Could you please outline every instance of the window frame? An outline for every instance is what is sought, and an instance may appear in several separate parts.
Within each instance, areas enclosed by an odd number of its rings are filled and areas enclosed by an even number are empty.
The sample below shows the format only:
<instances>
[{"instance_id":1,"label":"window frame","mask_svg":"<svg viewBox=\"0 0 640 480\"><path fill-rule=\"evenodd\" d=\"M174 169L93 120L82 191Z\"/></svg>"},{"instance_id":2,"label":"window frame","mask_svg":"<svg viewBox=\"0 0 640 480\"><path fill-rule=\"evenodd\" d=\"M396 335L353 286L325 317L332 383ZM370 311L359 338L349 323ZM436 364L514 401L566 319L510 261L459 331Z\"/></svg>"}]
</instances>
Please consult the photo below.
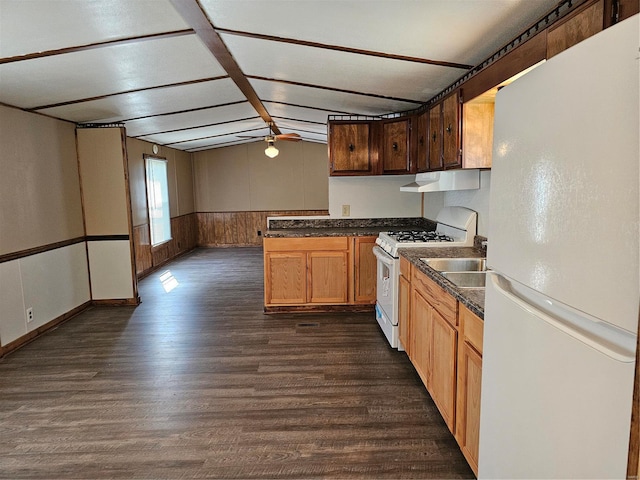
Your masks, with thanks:
<instances>
[{"instance_id":1,"label":"window frame","mask_svg":"<svg viewBox=\"0 0 640 480\"><path fill-rule=\"evenodd\" d=\"M149 239L151 247L156 247L166 243L172 240L169 187L169 161L164 157L144 154L145 184L147 216L149 227ZM154 180L153 174L154 169L150 168L155 164L164 164L165 181L164 185L166 193L166 198L162 197L162 178L160 179L161 200L159 207L154 194L158 190L151 187ZM157 225L153 218L158 218L151 213L159 211L163 214L160 218L161 224ZM154 236L154 232L165 230L169 233L156 241L157 232Z\"/></svg>"}]
</instances>

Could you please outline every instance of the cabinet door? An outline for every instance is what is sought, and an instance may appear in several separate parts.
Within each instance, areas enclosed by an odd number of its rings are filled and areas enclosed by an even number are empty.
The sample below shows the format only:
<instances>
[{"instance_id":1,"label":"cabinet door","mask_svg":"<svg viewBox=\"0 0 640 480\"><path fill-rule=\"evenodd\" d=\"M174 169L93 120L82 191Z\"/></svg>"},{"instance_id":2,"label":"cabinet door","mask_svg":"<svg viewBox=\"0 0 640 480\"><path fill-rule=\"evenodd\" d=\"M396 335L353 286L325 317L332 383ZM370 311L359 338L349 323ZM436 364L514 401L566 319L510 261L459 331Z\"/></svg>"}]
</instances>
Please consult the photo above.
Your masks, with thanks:
<instances>
[{"instance_id":1,"label":"cabinet door","mask_svg":"<svg viewBox=\"0 0 640 480\"><path fill-rule=\"evenodd\" d=\"M637 0L605 0L604 4L605 20L605 28L622 21L640 12L640 2Z\"/></svg>"},{"instance_id":2,"label":"cabinet door","mask_svg":"<svg viewBox=\"0 0 640 480\"><path fill-rule=\"evenodd\" d=\"M265 257L265 304L301 304L306 302L306 252L278 252L276 253L268 253Z\"/></svg>"},{"instance_id":3,"label":"cabinet door","mask_svg":"<svg viewBox=\"0 0 640 480\"><path fill-rule=\"evenodd\" d=\"M412 349L410 335L411 330L410 321L410 282L403 276L399 276L398 305L399 342L410 357L412 354Z\"/></svg>"},{"instance_id":4,"label":"cabinet door","mask_svg":"<svg viewBox=\"0 0 640 480\"><path fill-rule=\"evenodd\" d=\"M547 59L552 57L602 30L604 23L604 0L597 0L587 3L566 19L549 28L547 35Z\"/></svg>"},{"instance_id":5,"label":"cabinet door","mask_svg":"<svg viewBox=\"0 0 640 480\"><path fill-rule=\"evenodd\" d=\"M494 117L494 108L495 104L492 102L472 101L462 105L463 126L462 135L462 149L463 155L462 164L463 168L491 168L492 164L493 133Z\"/></svg>"},{"instance_id":6,"label":"cabinet door","mask_svg":"<svg viewBox=\"0 0 640 480\"><path fill-rule=\"evenodd\" d=\"M330 174L335 175L345 174L346 175L365 175L373 173L373 167L370 152L370 142L371 130L369 122L362 122L358 123L329 123L329 140Z\"/></svg>"},{"instance_id":7,"label":"cabinet door","mask_svg":"<svg viewBox=\"0 0 640 480\"><path fill-rule=\"evenodd\" d=\"M423 296L416 290L412 288L411 309L411 318L410 322L412 334L412 344L409 350L411 360L415 368L426 387L429 382L428 377L430 372L429 343L429 325L432 308Z\"/></svg>"},{"instance_id":8,"label":"cabinet door","mask_svg":"<svg viewBox=\"0 0 640 480\"><path fill-rule=\"evenodd\" d=\"M429 112L425 110L414 118L414 125L411 132L411 137L413 140L413 161L417 172L426 172L429 168L429 130L428 128Z\"/></svg>"},{"instance_id":9,"label":"cabinet door","mask_svg":"<svg viewBox=\"0 0 640 480\"><path fill-rule=\"evenodd\" d=\"M456 421L456 438L465 457L476 475L478 471L479 432L482 364L482 357L468 342L461 342L459 355L458 374Z\"/></svg>"},{"instance_id":10,"label":"cabinet door","mask_svg":"<svg viewBox=\"0 0 640 480\"><path fill-rule=\"evenodd\" d=\"M451 432L455 432L456 385L457 381L456 375L457 351L457 332L435 309L431 311L429 326L429 340L430 362L429 382L427 387L434 401Z\"/></svg>"},{"instance_id":11,"label":"cabinet door","mask_svg":"<svg viewBox=\"0 0 640 480\"><path fill-rule=\"evenodd\" d=\"M376 258L373 253L373 249L377 237L356 237L354 240L354 249L355 255L354 262L355 302L360 303L374 304L376 300L377 263Z\"/></svg>"},{"instance_id":12,"label":"cabinet door","mask_svg":"<svg viewBox=\"0 0 640 480\"><path fill-rule=\"evenodd\" d=\"M429 133L428 162L428 170L439 170L443 168L442 157L442 133L441 112L442 104L438 104L429 109Z\"/></svg>"},{"instance_id":13,"label":"cabinet door","mask_svg":"<svg viewBox=\"0 0 640 480\"><path fill-rule=\"evenodd\" d=\"M442 106L442 113L443 129L442 138L443 164L444 168L452 168L461 166L460 124L460 110L459 93L455 92L444 99Z\"/></svg>"},{"instance_id":14,"label":"cabinet door","mask_svg":"<svg viewBox=\"0 0 640 480\"><path fill-rule=\"evenodd\" d=\"M411 172L409 153L409 131L410 125L408 117L397 120L384 121L382 128L382 155L380 160L382 163L382 174L406 174Z\"/></svg>"},{"instance_id":15,"label":"cabinet door","mask_svg":"<svg viewBox=\"0 0 640 480\"><path fill-rule=\"evenodd\" d=\"M347 252L337 251L331 252L308 252L309 280L308 302L315 303L319 303L336 304L347 303Z\"/></svg>"}]
</instances>

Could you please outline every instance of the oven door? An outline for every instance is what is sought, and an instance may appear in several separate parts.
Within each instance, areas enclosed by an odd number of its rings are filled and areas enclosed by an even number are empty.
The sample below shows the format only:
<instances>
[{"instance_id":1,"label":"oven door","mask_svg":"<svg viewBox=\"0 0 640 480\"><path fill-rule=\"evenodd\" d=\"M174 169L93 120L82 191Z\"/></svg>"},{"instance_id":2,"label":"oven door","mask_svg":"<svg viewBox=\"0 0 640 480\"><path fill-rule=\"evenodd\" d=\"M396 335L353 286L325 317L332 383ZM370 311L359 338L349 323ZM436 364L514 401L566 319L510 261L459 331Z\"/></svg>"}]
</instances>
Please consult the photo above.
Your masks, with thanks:
<instances>
[{"instance_id":1,"label":"oven door","mask_svg":"<svg viewBox=\"0 0 640 480\"><path fill-rule=\"evenodd\" d=\"M376 286L377 290L376 303L376 318L381 328L392 348L399 348L398 337L398 317L397 313L399 268L399 260L391 256L377 246L373 248L373 252L377 259L377 279Z\"/></svg>"}]
</instances>

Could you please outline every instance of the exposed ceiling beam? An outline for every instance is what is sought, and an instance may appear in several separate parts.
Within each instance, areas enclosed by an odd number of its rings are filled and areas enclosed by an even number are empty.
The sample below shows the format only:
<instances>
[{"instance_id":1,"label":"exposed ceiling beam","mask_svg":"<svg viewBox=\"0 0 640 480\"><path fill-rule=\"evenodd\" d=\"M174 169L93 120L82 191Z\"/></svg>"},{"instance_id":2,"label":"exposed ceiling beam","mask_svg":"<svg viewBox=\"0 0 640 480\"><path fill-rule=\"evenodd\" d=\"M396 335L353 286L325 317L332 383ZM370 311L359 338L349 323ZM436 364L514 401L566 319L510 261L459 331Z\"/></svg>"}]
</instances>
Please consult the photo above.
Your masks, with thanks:
<instances>
[{"instance_id":1,"label":"exposed ceiling beam","mask_svg":"<svg viewBox=\"0 0 640 480\"><path fill-rule=\"evenodd\" d=\"M241 101L228 102L220 104L203 106L201 107L193 108L182 110L166 112L156 114L148 115L126 119L121 120L122 123L138 120L157 117L176 115L185 113L189 113L199 111L234 105L242 104L247 102L247 100L239 100Z\"/></svg>"},{"instance_id":2,"label":"exposed ceiling beam","mask_svg":"<svg viewBox=\"0 0 640 480\"><path fill-rule=\"evenodd\" d=\"M242 92L253 107L267 124L271 124L274 134L281 134L279 130L248 80L231 54L197 0L169 0L174 7L214 56Z\"/></svg>"},{"instance_id":3,"label":"exposed ceiling beam","mask_svg":"<svg viewBox=\"0 0 640 480\"><path fill-rule=\"evenodd\" d=\"M177 37L194 34L193 30L189 29L175 31L131 37L115 40L101 42L44 51L9 57L0 58L0 64L6 64L21 61L41 58L58 55L90 50L101 48L129 44L143 41Z\"/></svg>"},{"instance_id":4,"label":"exposed ceiling beam","mask_svg":"<svg viewBox=\"0 0 640 480\"><path fill-rule=\"evenodd\" d=\"M333 45L295 39L286 38L242 31L220 28L216 28L216 32L264 40L285 43L342 52L376 57L417 63L434 65L467 70L473 69L474 65L469 65L451 62L426 59L417 57L407 56L367 50L353 48L337 45Z\"/></svg>"},{"instance_id":5,"label":"exposed ceiling beam","mask_svg":"<svg viewBox=\"0 0 640 480\"><path fill-rule=\"evenodd\" d=\"M226 76L221 76L217 77L211 77L202 79L166 84L123 91L98 96L72 100L58 103L27 108L24 110L31 111L42 110L57 107L92 101L99 100L115 96L128 94L151 90L182 86L219 80L229 78Z\"/></svg>"},{"instance_id":6,"label":"exposed ceiling beam","mask_svg":"<svg viewBox=\"0 0 640 480\"><path fill-rule=\"evenodd\" d=\"M405 102L420 105L424 103L424 102L416 100L393 97L370 93L349 90L313 84L292 81L288 80L271 78L251 75L247 75L247 78L264 81L281 83L291 85L313 88L336 92L358 95L382 99Z\"/></svg>"},{"instance_id":7,"label":"exposed ceiling beam","mask_svg":"<svg viewBox=\"0 0 640 480\"><path fill-rule=\"evenodd\" d=\"M242 118L224 121L206 124L199 124L195 126L186 127L167 130L161 131L155 131L137 135L133 136L133 138L138 138L147 136L152 135L157 135L182 131L194 130L196 129L215 126L247 121L255 119L259 117L249 117L245 118Z\"/></svg>"}]
</instances>

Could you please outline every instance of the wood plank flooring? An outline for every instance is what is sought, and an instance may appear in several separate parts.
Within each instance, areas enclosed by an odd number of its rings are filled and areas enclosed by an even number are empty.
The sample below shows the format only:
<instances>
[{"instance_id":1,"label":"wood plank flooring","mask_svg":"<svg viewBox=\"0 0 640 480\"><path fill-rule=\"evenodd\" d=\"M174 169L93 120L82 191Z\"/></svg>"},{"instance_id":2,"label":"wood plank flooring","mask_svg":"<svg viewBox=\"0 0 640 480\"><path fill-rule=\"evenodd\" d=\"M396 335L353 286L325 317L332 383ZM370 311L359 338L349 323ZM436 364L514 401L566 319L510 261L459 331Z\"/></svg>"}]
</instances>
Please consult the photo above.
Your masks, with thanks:
<instances>
[{"instance_id":1,"label":"wood plank flooring","mask_svg":"<svg viewBox=\"0 0 640 480\"><path fill-rule=\"evenodd\" d=\"M262 250L253 248L197 249L140 282L140 307L94 307L0 360L0 479L73 479L171 479L196 478L291 479L473 478L473 475L405 354L388 348L372 314L311 314L263 315Z\"/></svg>"}]
</instances>

